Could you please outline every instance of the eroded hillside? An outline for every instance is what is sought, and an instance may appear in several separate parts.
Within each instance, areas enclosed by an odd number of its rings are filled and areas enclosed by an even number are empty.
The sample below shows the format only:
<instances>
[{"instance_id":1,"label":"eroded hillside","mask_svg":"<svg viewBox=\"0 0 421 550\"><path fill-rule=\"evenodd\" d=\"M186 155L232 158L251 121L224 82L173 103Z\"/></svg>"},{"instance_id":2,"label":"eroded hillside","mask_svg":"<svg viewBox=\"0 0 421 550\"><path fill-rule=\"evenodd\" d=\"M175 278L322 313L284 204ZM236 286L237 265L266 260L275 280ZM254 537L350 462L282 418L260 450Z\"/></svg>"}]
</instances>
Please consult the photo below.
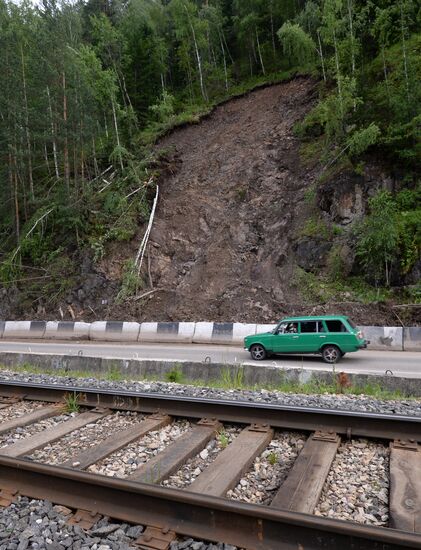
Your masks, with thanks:
<instances>
[{"instance_id":1,"label":"eroded hillside","mask_svg":"<svg viewBox=\"0 0 421 550\"><path fill-rule=\"evenodd\" d=\"M362 177L342 171L315 193L315 182L320 173L318 158L304 160L302 144L294 133L294 127L310 110L317 100L316 81L302 77L260 89L221 105L199 123L176 129L158 143L160 196L141 274L143 283L137 294L122 302L117 300L125 262L135 256L146 227L141 226L135 239L125 245L115 243L108 246L104 258L95 265L90 255L82 254L79 284L68 292L61 306L50 311L41 296L36 311L18 311L13 305L15 295L10 291L2 302L2 316L10 318L48 318L168 320L272 321L285 314L334 312L351 314L361 324L389 324L395 321L390 309L382 305L361 305L343 293L340 300L331 299L324 305L309 296L307 274L317 277L326 267L330 252L339 240L343 267L351 270L354 256L347 230L352 222L364 215L368 194L380 185L392 185L370 165ZM336 224L339 237L325 233Z\"/></svg>"},{"instance_id":2,"label":"eroded hillside","mask_svg":"<svg viewBox=\"0 0 421 550\"><path fill-rule=\"evenodd\" d=\"M200 124L176 131L160 143L160 148L165 149L170 160L160 181L162 193L151 237L151 276L154 284L161 289L142 309L146 318L244 319L272 319L278 315L280 303L300 301L294 285L295 262L292 247L294 237L305 217L306 210L305 193L314 180L314 170L301 164L299 151L300 143L293 135L293 125L310 110L314 100L314 83L308 79L296 79L287 83L262 89L218 107L214 113Z\"/></svg>"}]
</instances>

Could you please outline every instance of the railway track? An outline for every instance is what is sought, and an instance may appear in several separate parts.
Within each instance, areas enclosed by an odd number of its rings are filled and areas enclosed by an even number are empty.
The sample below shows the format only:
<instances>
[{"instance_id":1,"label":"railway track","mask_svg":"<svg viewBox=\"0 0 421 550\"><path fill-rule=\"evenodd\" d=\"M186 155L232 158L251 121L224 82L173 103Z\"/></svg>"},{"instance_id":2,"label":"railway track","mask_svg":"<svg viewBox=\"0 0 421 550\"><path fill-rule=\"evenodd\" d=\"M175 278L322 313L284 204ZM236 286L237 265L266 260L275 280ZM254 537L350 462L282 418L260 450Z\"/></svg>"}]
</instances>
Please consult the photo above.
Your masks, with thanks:
<instances>
[{"instance_id":1,"label":"railway track","mask_svg":"<svg viewBox=\"0 0 421 550\"><path fill-rule=\"evenodd\" d=\"M62 386L2 382L0 386L0 505L8 506L19 494L64 505L76 511L70 521L89 528L102 514L125 522L149 526L135 543L140 549L166 549L178 534L255 550L288 549L372 549L421 548L421 418L288 407L274 405L175 397ZM386 450L389 478L388 509L378 526L322 517L321 506L332 471L332 465L346 446L360 445L361 438ZM257 473L259 481L254 503L245 502L236 488L252 482ZM280 465L277 449L288 444L289 459ZM63 409L66 404L75 410L71 414Z\"/></svg>"}]
</instances>

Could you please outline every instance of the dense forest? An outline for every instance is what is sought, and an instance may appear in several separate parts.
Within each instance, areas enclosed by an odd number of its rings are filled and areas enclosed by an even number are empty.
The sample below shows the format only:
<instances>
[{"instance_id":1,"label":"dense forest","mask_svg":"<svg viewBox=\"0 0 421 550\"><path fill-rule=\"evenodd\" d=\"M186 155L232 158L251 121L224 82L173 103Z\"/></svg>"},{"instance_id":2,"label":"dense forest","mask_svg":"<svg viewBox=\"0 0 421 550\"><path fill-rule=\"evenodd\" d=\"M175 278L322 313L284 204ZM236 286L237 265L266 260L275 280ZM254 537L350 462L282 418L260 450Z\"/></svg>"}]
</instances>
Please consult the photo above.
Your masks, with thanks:
<instances>
[{"instance_id":1,"label":"dense forest","mask_svg":"<svg viewBox=\"0 0 421 550\"><path fill-rule=\"evenodd\" d=\"M361 271L369 284L388 287L420 262L421 232L421 189L419 180L421 104L421 10L416 0L91 0L69 3L44 0L36 5L26 0L18 3L0 0L0 64L2 79L0 95L0 281L5 287L24 286L56 303L71 286L80 266L82 251L88 251L96 261L103 257L110 242L130 240L149 217L159 165L152 144L173 126L195 121L219 102L260 85L308 73L317 81L318 104L295 129L307 150L318 156L321 165L320 178L348 162L358 174L368 155L379 159L397 182L393 190L384 190L371 197L368 216L361 222L355 238ZM122 299L137 284L135 266L127 264ZM419 283L405 299L421 301Z\"/></svg>"}]
</instances>

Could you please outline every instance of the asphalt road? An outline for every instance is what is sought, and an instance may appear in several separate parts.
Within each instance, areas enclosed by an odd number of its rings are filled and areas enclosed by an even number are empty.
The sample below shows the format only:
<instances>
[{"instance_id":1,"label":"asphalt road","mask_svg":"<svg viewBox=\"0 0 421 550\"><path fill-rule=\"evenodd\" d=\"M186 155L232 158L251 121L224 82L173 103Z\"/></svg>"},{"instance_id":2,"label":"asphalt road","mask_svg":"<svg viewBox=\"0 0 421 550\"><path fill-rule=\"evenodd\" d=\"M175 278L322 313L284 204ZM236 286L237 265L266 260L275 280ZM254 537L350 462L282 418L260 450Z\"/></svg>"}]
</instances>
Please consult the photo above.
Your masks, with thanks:
<instances>
[{"instance_id":1,"label":"asphalt road","mask_svg":"<svg viewBox=\"0 0 421 550\"><path fill-rule=\"evenodd\" d=\"M62 355L74 355L95 356L115 358L128 358L158 360L166 360L221 363L233 364L238 363L251 363L257 367L267 365L285 368L302 368L318 370L324 370L328 367L318 356L286 355L260 362L252 361L248 352L239 347L214 345L157 343L157 344L82 342L55 342L47 341L21 342L0 340L0 352L26 352ZM421 378L421 352L375 351L362 350L355 353L347 354L336 367L342 371L352 373L383 374L391 374L404 377Z\"/></svg>"}]
</instances>

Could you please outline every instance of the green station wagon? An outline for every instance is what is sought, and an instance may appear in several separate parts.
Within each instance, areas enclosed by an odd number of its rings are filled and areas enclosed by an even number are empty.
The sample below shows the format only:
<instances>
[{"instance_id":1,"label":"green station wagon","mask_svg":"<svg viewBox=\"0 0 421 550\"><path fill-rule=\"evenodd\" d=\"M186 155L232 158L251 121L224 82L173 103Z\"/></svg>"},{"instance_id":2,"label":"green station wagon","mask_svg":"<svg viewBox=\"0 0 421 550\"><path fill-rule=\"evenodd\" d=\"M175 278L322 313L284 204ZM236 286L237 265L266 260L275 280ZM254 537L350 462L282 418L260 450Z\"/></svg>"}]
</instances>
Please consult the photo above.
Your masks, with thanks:
<instances>
[{"instance_id":1,"label":"green station wagon","mask_svg":"<svg viewBox=\"0 0 421 550\"><path fill-rule=\"evenodd\" d=\"M366 347L369 342L365 339L363 334L347 316L309 316L307 317L293 317L282 319L272 331L248 336L244 340L244 346L250 353L253 360L263 360L269 356L277 354L321 354L323 359L327 363L336 363L345 353L357 351Z\"/></svg>"}]
</instances>

